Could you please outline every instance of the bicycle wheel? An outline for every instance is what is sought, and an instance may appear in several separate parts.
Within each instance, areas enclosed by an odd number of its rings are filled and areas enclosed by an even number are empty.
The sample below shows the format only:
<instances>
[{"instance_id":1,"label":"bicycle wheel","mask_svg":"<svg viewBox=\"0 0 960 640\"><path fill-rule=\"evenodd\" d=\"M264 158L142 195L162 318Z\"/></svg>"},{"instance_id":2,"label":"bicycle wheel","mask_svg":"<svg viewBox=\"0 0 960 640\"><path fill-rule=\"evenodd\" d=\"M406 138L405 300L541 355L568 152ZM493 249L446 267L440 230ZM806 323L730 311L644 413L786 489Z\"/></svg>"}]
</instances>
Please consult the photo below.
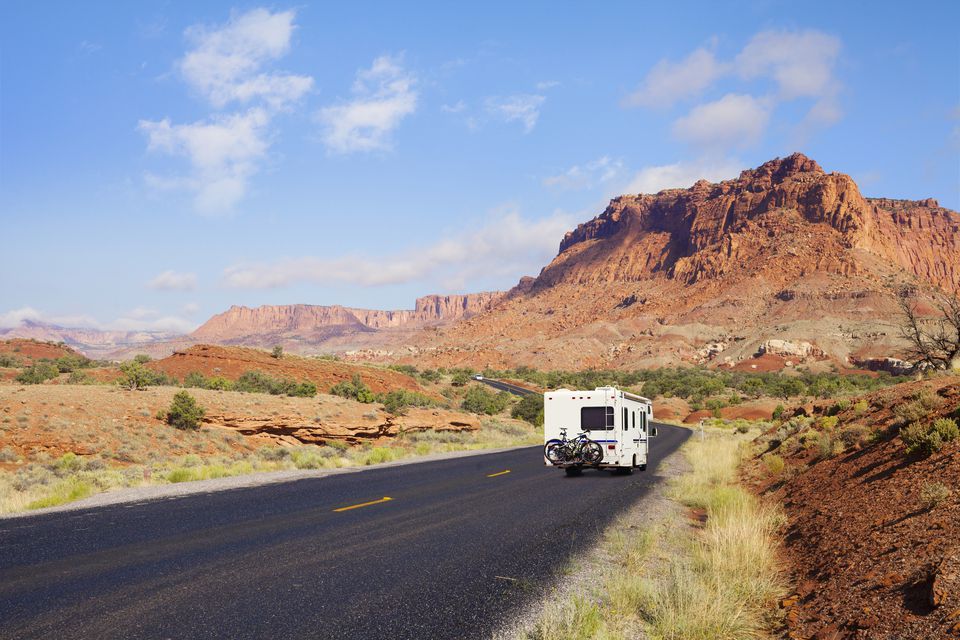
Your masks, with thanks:
<instances>
[{"instance_id":1,"label":"bicycle wheel","mask_svg":"<svg viewBox=\"0 0 960 640\"><path fill-rule=\"evenodd\" d=\"M602 446L598 443L592 440L584 443L581 450L581 456L585 463L590 464L597 464L601 462L604 454Z\"/></svg>"},{"instance_id":2,"label":"bicycle wheel","mask_svg":"<svg viewBox=\"0 0 960 640\"><path fill-rule=\"evenodd\" d=\"M563 461L565 448L563 442L559 440L549 440L544 447L544 454L547 460L553 464L557 464Z\"/></svg>"}]
</instances>

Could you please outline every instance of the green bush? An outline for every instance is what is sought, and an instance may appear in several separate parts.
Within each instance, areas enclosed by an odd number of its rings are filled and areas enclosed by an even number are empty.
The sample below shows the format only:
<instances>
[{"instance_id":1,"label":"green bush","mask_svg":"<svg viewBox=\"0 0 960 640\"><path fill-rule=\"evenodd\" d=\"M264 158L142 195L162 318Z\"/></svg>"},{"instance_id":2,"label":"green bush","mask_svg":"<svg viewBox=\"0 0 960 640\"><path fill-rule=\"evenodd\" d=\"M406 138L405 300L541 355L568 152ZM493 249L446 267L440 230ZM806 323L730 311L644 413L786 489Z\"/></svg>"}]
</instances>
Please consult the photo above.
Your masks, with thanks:
<instances>
[{"instance_id":1,"label":"green bush","mask_svg":"<svg viewBox=\"0 0 960 640\"><path fill-rule=\"evenodd\" d=\"M861 425L853 424L842 429L839 433L839 439L847 448L860 447L869 442L870 433L868 429Z\"/></svg>"},{"instance_id":2,"label":"green bush","mask_svg":"<svg viewBox=\"0 0 960 640\"><path fill-rule=\"evenodd\" d=\"M67 380L68 384L92 384L96 381L86 371L72 371Z\"/></svg>"},{"instance_id":3,"label":"green bush","mask_svg":"<svg viewBox=\"0 0 960 640\"><path fill-rule=\"evenodd\" d=\"M154 371L144 366L143 362L136 360L120 363L121 375L117 382L122 387L131 390L143 389L150 386L164 385L168 385L174 382L172 378L170 378L163 373Z\"/></svg>"},{"instance_id":4,"label":"green bush","mask_svg":"<svg viewBox=\"0 0 960 640\"><path fill-rule=\"evenodd\" d=\"M52 362L61 373L70 373L79 369L87 368L93 365L93 361L81 355L77 354L78 355L69 355L58 358Z\"/></svg>"},{"instance_id":5,"label":"green bush","mask_svg":"<svg viewBox=\"0 0 960 640\"><path fill-rule=\"evenodd\" d=\"M152 357L146 354L139 354L134 356L133 361L140 364L144 364L148 363L152 361Z\"/></svg>"},{"instance_id":6,"label":"green bush","mask_svg":"<svg viewBox=\"0 0 960 640\"><path fill-rule=\"evenodd\" d=\"M773 411L772 416L773 420L780 420L786 410L783 404L778 404Z\"/></svg>"},{"instance_id":7,"label":"green bush","mask_svg":"<svg viewBox=\"0 0 960 640\"><path fill-rule=\"evenodd\" d=\"M354 374L350 382L342 381L333 386L330 390L330 394L356 400L362 403L371 403L376 400L376 396L362 380L359 374Z\"/></svg>"},{"instance_id":8,"label":"green bush","mask_svg":"<svg viewBox=\"0 0 960 640\"><path fill-rule=\"evenodd\" d=\"M763 460L765 466L770 475L777 477L781 475L785 467L785 463L782 457L774 454L771 454L764 457Z\"/></svg>"},{"instance_id":9,"label":"green bush","mask_svg":"<svg viewBox=\"0 0 960 640\"><path fill-rule=\"evenodd\" d=\"M426 369L419 374L419 376L422 381L435 383L441 381L441 375L438 370L432 369Z\"/></svg>"},{"instance_id":10,"label":"green bush","mask_svg":"<svg viewBox=\"0 0 960 640\"><path fill-rule=\"evenodd\" d=\"M510 401L510 396L507 392L492 393L480 386L475 385L469 388L465 395L460 408L473 413L492 415L497 414L505 410Z\"/></svg>"},{"instance_id":11,"label":"green bush","mask_svg":"<svg viewBox=\"0 0 960 640\"><path fill-rule=\"evenodd\" d=\"M16 357L9 354L0 354L0 367L7 368L15 368L20 366L20 361Z\"/></svg>"},{"instance_id":12,"label":"green bush","mask_svg":"<svg viewBox=\"0 0 960 640\"><path fill-rule=\"evenodd\" d=\"M16 376L15 381L24 384L40 384L50 379L58 377L59 371L57 367L50 363L42 362L33 365L23 370Z\"/></svg>"},{"instance_id":13,"label":"green bush","mask_svg":"<svg viewBox=\"0 0 960 640\"><path fill-rule=\"evenodd\" d=\"M283 357L283 347L279 345L273 347L271 354L273 358L279 359Z\"/></svg>"},{"instance_id":14,"label":"green bush","mask_svg":"<svg viewBox=\"0 0 960 640\"><path fill-rule=\"evenodd\" d=\"M511 408L511 417L524 420L536 426L543 426L544 412L544 396L538 393L524 396L520 401Z\"/></svg>"},{"instance_id":15,"label":"green bush","mask_svg":"<svg viewBox=\"0 0 960 640\"><path fill-rule=\"evenodd\" d=\"M470 378L470 374L462 371L459 371L452 376L451 385L459 387L465 386L469 382Z\"/></svg>"},{"instance_id":16,"label":"green bush","mask_svg":"<svg viewBox=\"0 0 960 640\"><path fill-rule=\"evenodd\" d=\"M408 375L412 377L416 377L418 373L418 370L416 366L408 364L393 364L388 367L389 369Z\"/></svg>"},{"instance_id":17,"label":"green bush","mask_svg":"<svg viewBox=\"0 0 960 640\"><path fill-rule=\"evenodd\" d=\"M392 414L397 415L403 413L406 408L411 407L419 407L432 406L436 403L429 397L419 393L401 389L378 395L376 400L383 404L386 411Z\"/></svg>"},{"instance_id":18,"label":"green bush","mask_svg":"<svg viewBox=\"0 0 960 640\"><path fill-rule=\"evenodd\" d=\"M922 486L920 495L921 501L925 508L929 510L935 508L949 498L952 494L952 490L941 482L927 482Z\"/></svg>"},{"instance_id":19,"label":"green bush","mask_svg":"<svg viewBox=\"0 0 960 640\"><path fill-rule=\"evenodd\" d=\"M960 430L955 420L948 418L941 418L927 424L917 421L900 430L900 435L905 445L908 454L915 454L930 455L938 451L947 443L957 439L960 435Z\"/></svg>"},{"instance_id":20,"label":"green bush","mask_svg":"<svg viewBox=\"0 0 960 640\"><path fill-rule=\"evenodd\" d=\"M202 419L205 414L205 409L199 406L194 398L187 391L180 391L175 394L169 409L167 410L165 421L170 425L182 430L194 430L199 429Z\"/></svg>"},{"instance_id":21,"label":"green bush","mask_svg":"<svg viewBox=\"0 0 960 640\"><path fill-rule=\"evenodd\" d=\"M299 383L293 380L280 378L274 378L260 371L247 371L242 374L232 386L235 391L258 393L267 393L273 395L283 395L305 397L312 397L316 395L317 389L314 383L307 381ZM227 382L220 379L214 378L207 382L212 383L215 379L218 385ZM208 388L221 388L212 386Z\"/></svg>"}]
</instances>

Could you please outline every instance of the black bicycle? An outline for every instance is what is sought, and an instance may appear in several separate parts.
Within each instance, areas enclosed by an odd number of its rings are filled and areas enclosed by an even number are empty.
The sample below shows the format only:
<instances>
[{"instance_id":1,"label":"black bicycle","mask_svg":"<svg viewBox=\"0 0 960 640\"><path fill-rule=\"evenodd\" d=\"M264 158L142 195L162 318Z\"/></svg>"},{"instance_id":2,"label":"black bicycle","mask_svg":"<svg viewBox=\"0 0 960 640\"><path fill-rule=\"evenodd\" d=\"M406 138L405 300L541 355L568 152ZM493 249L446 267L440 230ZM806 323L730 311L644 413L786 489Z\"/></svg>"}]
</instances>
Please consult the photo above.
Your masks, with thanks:
<instances>
[{"instance_id":1,"label":"black bicycle","mask_svg":"<svg viewBox=\"0 0 960 640\"><path fill-rule=\"evenodd\" d=\"M603 459L603 448L599 443L590 439L584 431L571 439L567 439L565 427L560 429L560 438L548 440L544 447L544 454L548 461L555 465L562 464L598 464Z\"/></svg>"}]
</instances>

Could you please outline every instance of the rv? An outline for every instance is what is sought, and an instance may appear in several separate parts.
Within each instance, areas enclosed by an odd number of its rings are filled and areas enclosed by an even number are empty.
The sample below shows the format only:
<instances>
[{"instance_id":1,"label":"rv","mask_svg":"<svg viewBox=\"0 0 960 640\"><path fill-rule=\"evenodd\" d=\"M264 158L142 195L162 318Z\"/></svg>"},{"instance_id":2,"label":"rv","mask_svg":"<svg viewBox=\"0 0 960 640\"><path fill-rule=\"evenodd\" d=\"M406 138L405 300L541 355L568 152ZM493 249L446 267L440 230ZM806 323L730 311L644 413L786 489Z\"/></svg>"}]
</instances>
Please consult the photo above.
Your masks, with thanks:
<instances>
[{"instance_id":1,"label":"rv","mask_svg":"<svg viewBox=\"0 0 960 640\"><path fill-rule=\"evenodd\" d=\"M586 467L609 469L630 474L634 469L646 470L650 436L656 436L656 429L653 425L652 400L611 387L599 387L591 391L561 389L544 393L545 464L566 469L567 475L577 475ZM587 438L599 444L604 452L598 463L588 463L581 459L563 460L552 462L546 457L546 446L551 440L562 439L564 435L569 441L575 438L584 431Z\"/></svg>"}]
</instances>

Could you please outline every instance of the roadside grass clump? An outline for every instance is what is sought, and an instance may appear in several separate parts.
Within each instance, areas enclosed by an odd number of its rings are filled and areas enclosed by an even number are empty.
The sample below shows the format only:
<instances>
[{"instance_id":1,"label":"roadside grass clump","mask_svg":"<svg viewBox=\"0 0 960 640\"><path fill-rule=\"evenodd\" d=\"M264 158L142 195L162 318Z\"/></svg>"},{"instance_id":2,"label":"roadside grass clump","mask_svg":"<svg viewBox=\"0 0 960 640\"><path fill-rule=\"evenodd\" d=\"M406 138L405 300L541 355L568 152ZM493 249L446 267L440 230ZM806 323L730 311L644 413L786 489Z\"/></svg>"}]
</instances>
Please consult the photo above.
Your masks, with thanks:
<instances>
[{"instance_id":1,"label":"roadside grass clump","mask_svg":"<svg viewBox=\"0 0 960 640\"><path fill-rule=\"evenodd\" d=\"M294 448L289 451L289 458L297 469L319 469L334 466L340 466L334 463L340 454L337 448L327 446L306 445Z\"/></svg>"},{"instance_id":2,"label":"roadside grass clump","mask_svg":"<svg viewBox=\"0 0 960 640\"><path fill-rule=\"evenodd\" d=\"M900 436L906 447L906 451L908 455L918 454L928 456L938 451L947 443L957 439L960 435L960 430L956 421L950 418L940 418L929 423L917 421L900 430Z\"/></svg>"},{"instance_id":3,"label":"roadside grass clump","mask_svg":"<svg viewBox=\"0 0 960 640\"><path fill-rule=\"evenodd\" d=\"M941 482L925 482L921 488L920 496L921 502L925 509L932 510L947 500L952 494L952 490Z\"/></svg>"},{"instance_id":4,"label":"roadside grass clump","mask_svg":"<svg viewBox=\"0 0 960 640\"><path fill-rule=\"evenodd\" d=\"M350 381L342 381L333 386L330 390L330 394L346 398L355 400L362 403L371 403L376 400L376 396L366 384L362 380L359 374L354 374Z\"/></svg>"},{"instance_id":5,"label":"roadside grass clump","mask_svg":"<svg viewBox=\"0 0 960 640\"><path fill-rule=\"evenodd\" d=\"M199 430L201 422L206 412L205 409L198 404L195 398L185 391L179 391L174 396L171 404L165 415L164 419L166 423L180 430Z\"/></svg>"},{"instance_id":6,"label":"roadside grass clump","mask_svg":"<svg viewBox=\"0 0 960 640\"><path fill-rule=\"evenodd\" d=\"M510 393L502 392L493 393L478 385L474 385L468 389L461 404L462 409L471 413L491 415L499 414L505 410L511 401Z\"/></svg>"},{"instance_id":7,"label":"roadside grass clump","mask_svg":"<svg viewBox=\"0 0 960 640\"><path fill-rule=\"evenodd\" d=\"M388 447L373 447L366 455L361 458L361 463L365 466L379 464L391 461L400 457L396 449Z\"/></svg>"},{"instance_id":8,"label":"roadside grass clump","mask_svg":"<svg viewBox=\"0 0 960 640\"><path fill-rule=\"evenodd\" d=\"M770 454L762 458L762 459L768 473L774 477L780 477L784 471L785 463L781 456L774 454Z\"/></svg>"},{"instance_id":9,"label":"roadside grass clump","mask_svg":"<svg viewBox=\"0 0 960 640\"><path fill-rule=\"evenodd\" d=\"M756 498L736 483L736 472L743 456L739 440L726 436L714 436L702 442L690 442L685 451L693 469L674 484L675 495L684 505L705 509L707 517L705 527L692 541L686 553L671 559L666 573L650 591L643 615L654 637L672 640L729 640L761 636L765 627L765 616L776 596L783 592L784 582L776 558L775 534L782 520L780 513L760 504Z\"/></svg>"},{"instance_id":10,"label":"roadside grass clump","mask_svg":"<svg viewBox=\"0 0 960 640\"><path fill-rule=\"evenodd\" d=\"M605 640L619 637L610 633L606 626L603 614L597 603L589 601L581 596L576 596L567 602L561 603L551 603L546 606L534 628L525 635L528 640Z\"/></svg>"},{"instance_id":11,"label":"roadside grass clump","mask_svg":"<svg viewBox=\"0 0 960 640\"><path fill-rule=\"evenodd\" d=\"M55 506L78 500L90 496L94 491L94 486L89 482L77 477L68 477L56 483L46 495L33 501L26 505L27 510L38 509Z\"/></svg>"},{"instance_id":12,"label":"roadside grass clump","mask_svg":"<svg viewBox=\"0 0 960 640\"><path fill-rule=\"evenodd\" d=\"M57 367L51 363L41 362L33 365L23 370L15 377L15 381L22 384L41 384L47 380L57 378L60 372Z\"/></svg>"}]
</instances>

